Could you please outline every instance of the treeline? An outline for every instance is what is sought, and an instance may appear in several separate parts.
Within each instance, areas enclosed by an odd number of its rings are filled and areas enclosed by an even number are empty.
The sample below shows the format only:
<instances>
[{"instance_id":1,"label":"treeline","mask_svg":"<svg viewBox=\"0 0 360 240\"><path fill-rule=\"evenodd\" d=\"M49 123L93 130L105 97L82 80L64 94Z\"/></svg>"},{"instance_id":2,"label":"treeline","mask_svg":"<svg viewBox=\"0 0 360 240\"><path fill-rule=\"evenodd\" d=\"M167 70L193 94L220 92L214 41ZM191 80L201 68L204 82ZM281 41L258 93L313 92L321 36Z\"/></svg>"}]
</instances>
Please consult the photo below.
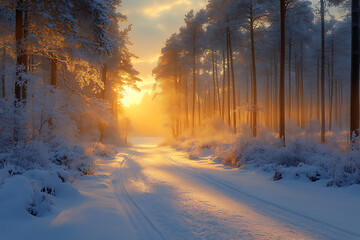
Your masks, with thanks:
<instances>
[{"instance_id":1,"label":"treeline","mask_svg":"<svg viewBox=\"0 0 360 240\"><path fill-rule=\"evenodd\" d=\"M308 1L295 0L210 0L205 8L196 13L190 11L185 17L185 25L168 39L163 49L157 65L153 72L157 80L156 86L171 109L171 123L173 136L177 138L185 131L193 131L208 118L220 117L237 133L241 124L248 124L252 131L252 135L257 137L260 126L265 127L285 140L285 128L289 134L292 126L297 125L300 129L312 128L322 141L326 142L325 135L350 128L350 104L351 24L350 3L346 1L328 1L322 0L316 5ZM336 16L330 13L335 12Z\"/></svg>"},{"instance_id":2,"label":"treeline","mask_svg":"<svg viewBox=\"0 0 360 240\"><path fill-rule=\"evenodd\" d=\"M101 141L115 131L114 136L118 134L120 104L119 100L123 92L123 86L136 86L138 72L133 68L131 61L132 56L127 47L129 43L128 34L130 27L122 26L127 17L119 13L121 0L58 0L54 1L44 0L0 0L0 60L1 96L0 103L0 134L1 146L11 145L15 143L39 140L48 142L57 137L68 137L76 142L80 136L86 136L91 140Z\"/></svg>"}]
</instances>

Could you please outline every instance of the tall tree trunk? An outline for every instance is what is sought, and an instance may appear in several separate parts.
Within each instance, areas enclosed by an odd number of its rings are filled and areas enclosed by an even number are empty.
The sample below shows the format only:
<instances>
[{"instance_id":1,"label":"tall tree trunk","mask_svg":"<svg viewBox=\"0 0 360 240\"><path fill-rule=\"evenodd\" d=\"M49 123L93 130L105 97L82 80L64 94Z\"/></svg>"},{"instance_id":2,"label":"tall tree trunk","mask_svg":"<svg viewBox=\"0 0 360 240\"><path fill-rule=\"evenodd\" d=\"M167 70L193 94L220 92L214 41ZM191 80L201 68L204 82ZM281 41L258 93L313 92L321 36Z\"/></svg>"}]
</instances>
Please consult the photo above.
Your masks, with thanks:
<instances>
[{"instance_id":1,"label":"tall tree trunk","mask_svg":"<svg viewBox=\"0 0 360 240\"><path fill-rule=\"evenodd\" d=\"M295 69L296 86L296 109L297 113L296 115L297 125L300 126L301 126L301 123L300 118L301 120L300 113L300 81L299 72L299 68L296 64Z\"/></svg>"},{"instance_id":2,"label":"tall tree trunk","mask_svg":"<svg viewBox=\"0 0 360 240\"><path fill-rule=\"evenodd\" d=\"M223 121L225 122L225 91L226 93L225 89L226 75L226 63L224 50L222 54L223 56L223 74L222 91L222 113L221 111Z\"/></svg>"},{"instance_id":3,"label":"tall tree trunk","mask_svg":"<svg viewBox=\"0 0 360 240\"><path fill-rule=\"evenodd\" d=\"M174 84L175 98L176 100L175 105L175 109L176 109L174 118L175 124L174 132L175 136L175 139L177 139L179 134L179 110L178 91L179 88L178 83L178 71L177 64L175 64L174 69L175 67L174 74Z\"/></svg>"},{"instance_id":4,"label":"tall tree trunk","mask_svg":"<svg viewBox=\"0 0 360 240\"><path fill-rule=\"evenodd\" d=\"M199 88L197 96L198 102L198 106L197 104L198 108L198 125L200 128L201 124L201 97L200 99L201 92L200 85L199 85L198 89Z\"/></svg>"},{"instance_id":5,"label":"tall tree trunk","mask_svg":"<svg viewBox=\"0 0 360 240\"><path fill-rule=\"evenodd\" d=\"M292 93L291 78L291 57L292 41L290 37L288 47L289 47L288 68L288 97L289 95L288 104L288 118L291 119L292 111L292 100L291 102L292 97Z\"/></svg>"},{"instance_id":6,"label":"tall tree trunk","mask_svg":"<svg viewBox=\"0 0 360 240\"><path fill-rule=\"evenodd\" d=\"M29 35L28 27L29 29L29 17L27 9L26 10L26 6L24 10L23 9L24 14L23 33L23 38L25 42ZM27 73L28 71L28 56L26 50L26 44L24 44L22 45L23 49L23 60L24 72ZM27 79L24 79L24 83L22 86L21 92L22 96L22 100L25 102L27 99Z\"/></svg>"},{"instance_id":7,"label":"tall tree trunk","mask_svg":"<svg viewBox=\"0 0 360 240\"><path fill-rule=\"evenodd\" d=\"M333 113L333 106L334 88L334 42L332 38L331 45L331 65L330 72L331 70L330 82L331 80L330 89L330 99L329 106L330 104L329 110L330 108L329 117L329 131L332 131L332 127Z\"/></svg>"},{"instance_id":8,"label":"tall tree trunk","mask_svg":"<svg viewBox=\"0 0 360 240\"><path fill-rule=\"evenodd\" d=\"M328 110L328 121L330 121L331 115L330 116L331 110L331 103L330 105L331 99L331 74L330 59L326 59L328 60L327 63L327 67L328 79L327 84L328 82L328 106L327 104ZM329 124L328 123L328 128L329 128ZM327 130L331 131L330 130L330 129Z\"/></svg>"},{"instance_id":9,"label":"tall tree trunk","mask_svg":"<svg viewBox=\"0 0 360 240\"><path fill-rule=\"evenodd\" d=\"M270 76L269 91L270 97L269 101L270 111L269 118L270 130L272 131L274 129L273 122L273 103L272 105L273 101L273 83L272 62L270 65Z\"/></svg>"},{"instance_id":10,"label":"tall tree trunk","mask_svg":"<svg viewBox=\"0 0 360 240\"><path fill-rule=\"evenodd\" d=\"M213 113L217 112L216 111L216 81L215 77L216 79L215 72L215 63L214 50L212 50L212 71L213 87Z\"/></svg>"},{"instance_id":11,"label":"tall tree trunk","mask_svg":"<svg viewBox=\"0 0 360 240\"><path fill-rule=\"evenodd\" d=\"M334 82L335 81L331 80L330 91L330 99L329 106L330 104L329 111L330 109L329 116L329 131L332 131L332 127L333 111L333 103L334 87Z\"/></svg>"},{"instance_id":12,"label":"tall tree trunk","mask_svg":"<svg viewBox=\"0 0 360 240\"><path fill-rule=\"evenodd\" d=\"M303 65L301 65L300 82L300 91L301 107L301 126L304 130L306 124L306 120L305 107L304 92L304 88L303 71Z\"/></svg>"},{"instance_id":13,"label":"tall tree trunk","mask_svg":"<svg viewBox=\"0 0 360 240\"><path fill-rule=\"evenodd\" d=\"M185 107L185 128L188 129L189 127L189 104L188 87L188 81L186 76L184 79L185 95L185 105L184 103Z\"/></svg>"},{"instance_id":14,"label":"tall tree trunk","mask_svg":"<svg viewBox=\"0 0 360 240\"><path fill-rule=\"evenodd\" d=\"M324 17L325 13L324 4L324 0L320 0L321 8L320 10L321 14L321 142L325 144L325 19ZM357 1L359 0L354 0Z\"/></svg>"},{"instance_id":15,"label":"tall tree trunk","mask_svg":"<svg viewBox=\"0 0 360 240\"><path fill-rule=\"evenodd\" d=\"M104 90L102 92L101 99L105 100L106 95L107 79L107 66L108 65L104 64L102 70L102 81L104 84Z\"/></svg>"},{"instance_id":16,"label":"tall tree trunk","mask_svg":"<svg viewBox=\"0 0 360 240\"><path fill-rule=\"evenodd\" d=\"M285 143L285 0L280 0L281 23L281 41L280 62L280 89L279 100L280 108L279 131L279 135L283 142L284 145Z\"/></svg>"},{"instance_id":17,"label":"tall tree trunk","mask_svg":"<svg viewBox=\"0 0 360 240\"><path fill-rule=\"evenodd\" d=\"M21 86L20 82L22 81L22 74L24 71L23 61L24 57L23 44L24 35L23 30L23 22L24 24L23 15L22 5L23 1L22 0L18 0L17 3L18 5L16 11L16 33L15 31L16 39L16 47L17 53L16 51L17 57L16 56L17 62L16 78L15 87L15 101L18 102L22 100L21 91Z\"/></svg>"},{"instance_id":18,"label":"tall tree trunk","mask_svg":"<svg viewBox=\"0 0 360 240\"><path fill-rule=\"evenodd\" d=\"M344 128L343 127L343 113L342 115L343 111L343 81L344 80L340 79L340 100L339 98L340 104L339 102L340 106L339 110L340 122L340 129Z\"/></svg>"},{"instance_id":19,"label":"tall tree trunk","mask_svg":"<svg viewBox=\"0 0 360 240\"><path fill-rule=\"evenodd\" d=\"M266 84L266 94L265 111L266 114L265 119L265 125L269 130L270 126L269 122L270 116L270 111L269 107L270 103L269 84L269 74L267 71Z\"/></svg>"},{"instance_id":20,"label":"tall tree trunk","mask_svg":"<svg viewBox=\"0 0 360 240\"><path fill-rule=\"evenodd\" d=\"M252 86L253 90L252 97L252 108L253 106L252 113L252 118L253 136L256 137L257 135L257 87L256 70L255 51L254 32L254 19L252 11L252 7L251 9L251 15L250 28L251 46L252 74Z\"/></svg>"},{"instance_id":21,"label":"tall tree trunk","mask_svg":"<svg viewBox=\"0 0 360 240\"><path fill-rule=\"evenodd\" d=\"M301 127L304 128L305 128L305 117L304 100L304 95L303 90L304 86L303 73L303 45L301 42L301 50L300 55L301 53L300 66L300 87L301 105Z\"/></svg>"},{"instance_id":22,"label":"tall tree trunk","mask_svg":"<svg viewBox=\"0 0 360 240\"><path fill-rule=\"evenodd\" d=\"M273 117L274 127L276 130L277 133L279 130L279 98L278 79L278 62L276 54L276 51L274 51L274 90L273 109Z\"/></svg>"},{"instance_id":23,"label":"tall tree trunk","mask_svg":"<svg viewBox=\"0 0 360 240\"><path fill-rule=\"evenodd\" d=\"M5 98L6 97L6 93L5 76L5 72L6 56L6 51L5 47L3 47L2 60L2 70L1 79L2 85L1 83L2 87L2 98Z\"/></svg>"},{"instance_id":24,"label":"tall tree trunk","mask_svg":"<svg viewBox=\"0 0 360 240\"><path fill-rule=\"evenodd\" d=\"M14 103L15 109L18 109L22 100L23 95L22 94L22 87L21 83L23 80L22 76L24 72L25 65L24 67L24 50L23 46L24 42L24 28L23 30L24 22L23 0L18 0L15 12L16 15L15 18L16 21L15 26L16 52L16 70L15 93L15 99ZM14 140L16 143L19 139L19 135L20 127L19 120L15 115L14 134Z\"/></svg>"},{"instance_id":25,"label":"tall tree trunk","mask_svg":"<svg viewBox=\"0 0 360 240\"><path fill-rule=\"evenodd\" d=\"M314 118L313 117L313 90L311 87L310 93L311 91L310 96L311 96L310 98L309 113L310 111L309 118L310 119Z\"/></svg>"},{"instance_id":26,"label":"tall tree trunk","mask_svg":"<svg viewBox=\"0 0 360 240\"><path fill-rule=\"evenodd\" d=\"M230 95L231 97L230 80L230 59L229 40L229 36L230 35L226 34L227 46L227 118L229 128L231 125L231 118L230 116L231 106Z\"/></svg>"},{"instance_id":27,"label":"tall tree trunk","mask_svg":"<svg viewBox=\"0 0 360 240\"><path fill-rule=\"evenodd\" d=\"M247 81L246 90L247 88L246 93L246 103L248 108L247 115L247 123L250 127L251 124L250 123L250 116L249 112L250 110L249 103L250 105L249 94L249 81L248 70L247 72ZM251 69L250 70L251 72Z\"/></svg>"},{"instance_id":28,"label":"tall tree trunk","mask_svg":"<svg viewBox=\"0 0 360 240\"><path fill-rule=\"evenodd\" d=\"M55 58L51 58L51 63L50 84L55 88L57 83L56 79L57 63ZM52 115L48 121L48 124L51 129L53 126L53 122ZM99 126L99 131L100 129L100 124ZM81 126L81 122L80 120L80 124ZM51 91L53 92L52 89Z\"/></svg>"},{"instance_id":29,"label":"tall tree trunk","mask_svg":"<svg viewBox=\"0 0 360 240\"><path fill-rule=\"evenodd\" d=\"M195 111L196 93L196 44L195 46L196 40L195 33L193 33L193 43L192 41L193 47L193 91L192 114L192 131L194 134L195 122Z\"/></svg>"},{"instance_id":30,"label":"tall tree trunk","mask_svg":"<svg viewBox=\"0 0 360 240\"><path fill-rule=\"evenodd\" d=\"M203 94L201 95L203 95L201 107L202 107L203 118L206 119L208 116L208 106L209 108L208 99L208 90L205 90Z\"/></svg>"},{"instance_id":31,"label":"tall tree trunk","mask_svg":"<svg viewBox=\"0 0 360 240\"><path fill-rule=\"evenodd\" d=\"M237 92L237 106L239 106L238 115L237 120L238 118L239 124L241 121L242 113L240 108L241 104L241 88L243 87L239 86L242 84L239 84Z\"/></svg>"},{"instance_id":32,"label":"tall tree trunk","mask_svg":"<svg viewBox=\"0 0 360 240\"><path fill-rule=\"evenodd\" d=\"M101 99L103 99L104 101L106 94L107 76L107 68L106 64L104 64L102 70L102 79L101 77L103 84L104 82L104 88L101 94ZM102 123L100 121L98 124L100 134L99 138L99 142L101 142L102 144L104 137L104 127Z\"/></svg>"},{"instance_id":33,"label":"tall tree trunk","mask_svg":"<svg viewBox=\"0 0 360 240\"><path fill-rule=\"evenodd\" d=\"M51 85L55 87L57 86L57 60L54 58L52 58L51 61Z\"/></svg>"},{"instance_id":34,"label":"tall tree trunk","mask_svg":"<svg viewBox=\"0 0 360 240\"><path fill-rule=\"evenodd\" d=\"M353 150L355 147L355 143L356 139L355 137L359 136L359 68L360 60L359 56L360 52L359 41L360 41L359 36L359 26L360 22L359 17L359 8L360 8L359 4L359 0L352 0L352 40L351 63L351 96L350 107L351 111L350 116L350 130L352 146Z\"/></svg>"},{"instance_id":35,"label":"tall tree trunk","mask_svg":"<svg viewBox=\"0 0 360 240\"><path fill-rule=\"evenodd\" d=\"M228 28L228 36L229 48L230 58L231 68L232 84L233 102L233 122L234 131L235 135L237 131L236 116L236 92L234 75L234 71L233 56L232 47L231 36L231 32L229 26Z\"/></svg>"},{"instance_id":36,"label":"tall tree trunk","mask_svg":"<svg viewBox=\"0 0 360 240\"><path fill-rule=\"evenodd\" d=\"M219 81L218 71L218 67L217 60L215 64L216 78L216 82L217 92L217 96L218 104L219 114L221 114L221 103L220 96Z\"/></svg>"},{"instance_id":37,"label":"tall tree trunk","mask_svg":"<svg viewBox=\"0 0 360 240\"><path fill-rule=\"evenodd\" d=\"M317 119L321 120L320 119L320 76L319 71L320 67L319 56L317 59L317 106L316 113Z\"/></svg>"},{"instance_id":38,"label":"tall tree trunk","mask_svg":"<svg viewBox=\"0 0 360 240\"><path fill-rule=\"evenodd\" d=\"M182 81L181 66L179 66L178 69L178 91L177 95L178 113L178 133L179 137L182 131L182 103L181 99L182 95Z\"/></svg>"},{"instance_id":39,"label":"tall tree trunk","mask_svg":"<svg viewBox=\"0 0 360 240\"><path fill-rule=\"evenodd\" d=\"M339 112L338 114L339 106L339 90L338 81L336 78L335 83L335 103L334 110L335 122L336 126L339 126Z\"/></svg>"}]
</instances>

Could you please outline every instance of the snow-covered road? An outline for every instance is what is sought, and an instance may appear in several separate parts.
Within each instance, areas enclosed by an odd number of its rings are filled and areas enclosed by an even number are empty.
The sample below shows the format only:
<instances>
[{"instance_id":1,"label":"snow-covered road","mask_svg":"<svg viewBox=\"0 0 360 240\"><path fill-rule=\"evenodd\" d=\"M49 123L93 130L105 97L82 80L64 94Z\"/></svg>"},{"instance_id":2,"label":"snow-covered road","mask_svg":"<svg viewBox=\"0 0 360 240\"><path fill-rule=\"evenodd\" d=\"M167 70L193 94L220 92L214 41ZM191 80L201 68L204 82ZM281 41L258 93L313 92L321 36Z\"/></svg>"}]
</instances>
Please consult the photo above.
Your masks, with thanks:
<instances>
[{"instance_id":1,"label":"snow-covered road","mask_svg":"<svg viewBox=\"0 0 360 240\"><path fill-rule=\"evenodd\" d=\"M287 198L295 202L283 204L271 196L282 189L263 185L266 183L274 184L263 176L253 176L257 173L244 173L249 179L239 176L239 169L227 169L220 165L212 164L206 159L196 161L187 159L185 153L177 152L170 148L160 147L147 142L141 142L117 157L118 168L112 172L110 178L115 195L125 214L135 238L140 239L353 239L360 238L359 232L353 232L341 226L326 217L316 217L323 209L317 209L313 213L311 203L317 204L316 196L311 202L312 192L307 192L309 199L305 203L303 198L296 198L302 191L281 186L286 192L282 192L281 195L291 195ZM255 191L246 191L251 187L257 186L264 192L260 194ZM328 218L336 217L338 210L333 209L333 216L329 213ZM299 204L299 209L292 209L293 204Z\"/></svg>"},{"instance_id":2,"label":"snow-covered road","mask_svg":"<svg viewBox=\"0 0 360 240\"><path fill-rule=\"evenodd\" d=\"M74 183L80 193L59 194L55 204L55 209L47 216L39 218L31 216L25 212L20 219L7 221L0 227L5 239L85 239L104 240L109 239L139 240L213 239L344 239L348 240L360 239L360 185L343 188L325 188L321 182L312 183L300 180L272 182L271 174L255 171L227 168L212 161L210 156L195 160L188 159L187 154L168 147L158 147L155 143L157 139L134 139L134 147L121 149L115 158L97 160L97 170L95 176L84 176Z\"/></svg>"}]
</instances>

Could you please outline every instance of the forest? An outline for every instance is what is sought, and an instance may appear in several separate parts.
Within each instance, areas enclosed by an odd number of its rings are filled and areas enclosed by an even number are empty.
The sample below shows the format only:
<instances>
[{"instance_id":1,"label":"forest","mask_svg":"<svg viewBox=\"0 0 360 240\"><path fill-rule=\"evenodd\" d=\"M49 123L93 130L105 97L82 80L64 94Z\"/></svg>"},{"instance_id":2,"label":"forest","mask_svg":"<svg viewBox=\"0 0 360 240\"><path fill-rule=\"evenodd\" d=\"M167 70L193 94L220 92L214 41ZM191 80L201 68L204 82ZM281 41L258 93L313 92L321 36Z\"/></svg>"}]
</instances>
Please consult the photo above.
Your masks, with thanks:
<instances>
[{"instance_id":1,"label":"forest","mask_svg":"<svg viewBox=\"0 0 360 240\"><path fill-rule=\"evenodd\" d=\"M358 183L357 177L351 180L349 176L335 176L334 168L351 176L357 176L359 163L353 155L358 149L359 107L358 102L358 53L359 35L354 26L358 26L358 18L350 7L357 8L348 1L320 1L315 4L308 1L274 1L223 1L213 0L198 12L190 11L185 16L185 24L167 39L156 67L153 71L156 81L157 94L166 100L166 111L170 114L168 120L175 146L188 151L196 157L203 148L215 149L220 146L225 149L216 152L225 164L241 166L255 162L261 165L268 163L275 164L274 179L282 177L278 170L279 166L298 167L299 162L304 164L320 168L336 179L328 183L338 185ZM311 173L306 173L310 179L317 179L322 174L316 171ZM327 148L326 158L321 149Z\"/></svg>"},{"instance_id":2,"label":"forest","mask_svg":"<svg viewBox=\"0 0 360 240\"><path fill-rule=\"evenodd\" d=\"M260 126L284 139L287 125L288 138L292 139L302 132L293 133L294 128L304 129L312 127L322 143L326 142L326 135L347 133L349 142L350 122L350 100L351 30L350 2L334 1L321 1L313 7L310 1L284 1L281 9L276 1L252 1L209 1L208 5L197 13L189 12L185 17L185 25L167 40L157 67L153 71L161 92L170 95L170 104L174 107L172 113L173 136L177 138L184 129L195 129L202 124L202 120L218 116L237 133L243 124L248 124L255 138L259 133ZM328 9L337 8L336 16ZM352 131L358 127L351 126Z\"/></svg>"},{"instance_id":3,"label":"forest","mask_svg":"<svg viewBox=\"0 0 360 240\"><path fill-rule=\"evenodd\" d=\"M358 202L360 181L360 111L359 99L360 35L360 0L215 0L178 0L137 0L0 0L0 239L116 239L120 236L125 239L360 239ZM160 37L162 48L153 63L151 90L145 88L148 83L141 66L142 60L132 52L142 47L132 44L132 38L139 38L132 28ZM151 23L156 19L170 23L154 25L162 34L147 30L144 21L134 18L136 14L141 15ZM137 103L132 105L124 100L131 91L141 93ZM177 16L177 11L185 14L180 27L170 21L170 15ZM149 49L155 48L155 43L142 38Z\"/></svg>"},{"instance_id":4,"label":"forest","mask_svg":"<svg viewBox=\"0 0 360 240\"><path fill-rule=\"evenodd\" d=\"M61 151L71 150L82 137L88 141L124 141L120 131L121 107L119 100L123 93L124 86L136 87L136 82L141 81L131 62L132 54L127 47L130 43L127 35L132 28L125 23L127 17L116 10L121 2L117 0L101 1L36 1L18 0L18 1L0 1L1 33L1 129L0 140L2 156L0 161L2 166L8 162L8 156L22 149L26 151L16 159L23 168L33 167L28 165L37 163L37 159L24 161L29 157L27 151L40 151L44 147L41 155L46 152L55 157L54 161L74 161L65 156L56 156L67 153Z\"/></svg>"}]
</instances>

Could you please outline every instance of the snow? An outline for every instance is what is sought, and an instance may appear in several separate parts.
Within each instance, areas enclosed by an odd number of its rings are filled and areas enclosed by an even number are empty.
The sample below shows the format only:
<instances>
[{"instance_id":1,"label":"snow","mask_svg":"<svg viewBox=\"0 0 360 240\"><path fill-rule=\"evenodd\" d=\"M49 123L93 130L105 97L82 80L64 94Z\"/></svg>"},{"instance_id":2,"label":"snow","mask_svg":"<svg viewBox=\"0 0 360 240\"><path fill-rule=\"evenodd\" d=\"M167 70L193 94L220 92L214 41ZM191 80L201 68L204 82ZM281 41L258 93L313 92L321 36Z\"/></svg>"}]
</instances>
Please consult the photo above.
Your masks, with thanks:
<instances>
[{"instance_id":1,"label":"snow","mask_svg":"<svg viewBox=\"0 0 360 240\"><path fill-rule=\"evenodd\" d=\"M324 187L324 179L313 183L305 179L297 179L285 178L280 181L272 181L272 173L257 169L229 168L214 160L213 150L203 148L196 159L189 159L189 153L182 151L178 151L166 146L156 146L162 139L148 138L135 138L131 147L117 149L117 155L98 153L95 172L93 176L79 176L72 184L63 182L58 178L45 170L31 170L22 175L15 175L6 179L0 188L0 239L163 239L360 239L360 230L358 226L360 219L360 207L358 203L360 196L360 186L356 184L346 187ZM51 208L45 215L33 216L25 208L34 197L34 184L57 190L45 194L49 202L43 208ZM103 152L110 151L104 147Z\"/></svg>"},{"instance_id":2,"label":"snow","mask_svg":"<svg viewBox=\"0 0 360 240\"><path fill-rule=\"evenodd\" d=\"M174 148L188 152L189 159L197 159L200 157L214 155L216 162L232 167L238 167L245 168L250 170L259 168L266 172L272 172L274 175L274 180L287 179L306 179L314 182L322 179L324 186L335 186L342 187L360 183L360 151L356 150L350 151L346 131L340 132L328 133L327 138L327 142L324 144L319 143L319 131L308 130L304 131L296 126L289 126L287 139L285 148L276 135L264 128L258 128L259 136L255 139L249 131L249 127L244 124L239 126L236 137L222 121L215 118L208 120L201 130L193 134L189 133L185 133L176 141L167 140L166 143L173 146ZM217 130L217 125L223 129Z\"/></svg>"}]
</instances>

